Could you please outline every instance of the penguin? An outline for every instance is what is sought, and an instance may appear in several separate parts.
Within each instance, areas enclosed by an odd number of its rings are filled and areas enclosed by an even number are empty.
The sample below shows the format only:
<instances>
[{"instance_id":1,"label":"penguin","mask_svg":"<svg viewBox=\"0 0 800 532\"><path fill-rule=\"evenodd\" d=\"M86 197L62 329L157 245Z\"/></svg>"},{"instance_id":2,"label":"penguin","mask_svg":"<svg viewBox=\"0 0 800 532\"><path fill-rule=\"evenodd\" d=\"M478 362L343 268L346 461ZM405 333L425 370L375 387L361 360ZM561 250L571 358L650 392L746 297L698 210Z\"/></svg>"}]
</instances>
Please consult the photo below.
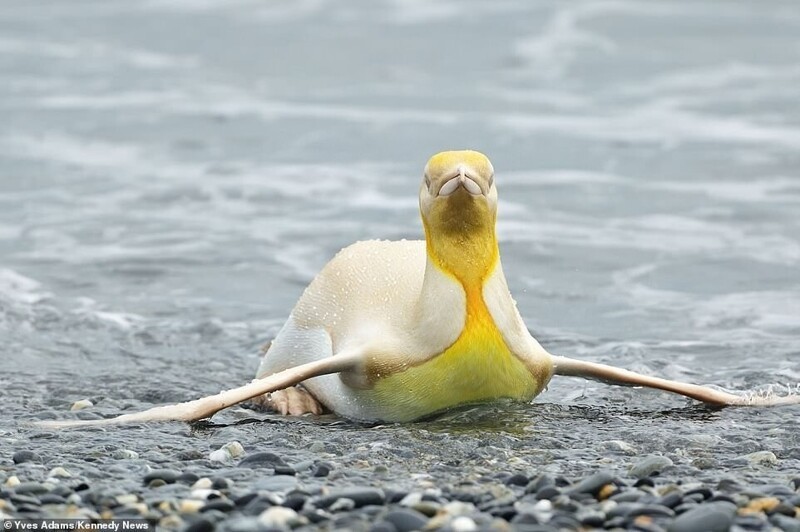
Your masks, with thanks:
<instances>
[{"instance_id":1,"label":"penguin","mask_svg":"<svg viewBox=\"0 0 800 532\"><path fill-rule=\"evenodd\" d=\"M717 406L769 406L800 403L800 395L778 396L735 395L707 387L635 373L625 369L549 354L529 332L510 293L502 267L496 231L498 196L493 167L487 156L474 150L440 152L428 159L419 190L419 204L425 239L412 241L363 240L341 250L310 283L263 357L252 383L197 400L103 420L42 422L50 427L167 420L194 421L212 416L218 411L248 399L286 414L320 413L324 409L358 422L411 422L463 405L505 399L529 402L542 392L554 375L588 378L618 385L656 388Z\"/></svg>"}]
</instances>

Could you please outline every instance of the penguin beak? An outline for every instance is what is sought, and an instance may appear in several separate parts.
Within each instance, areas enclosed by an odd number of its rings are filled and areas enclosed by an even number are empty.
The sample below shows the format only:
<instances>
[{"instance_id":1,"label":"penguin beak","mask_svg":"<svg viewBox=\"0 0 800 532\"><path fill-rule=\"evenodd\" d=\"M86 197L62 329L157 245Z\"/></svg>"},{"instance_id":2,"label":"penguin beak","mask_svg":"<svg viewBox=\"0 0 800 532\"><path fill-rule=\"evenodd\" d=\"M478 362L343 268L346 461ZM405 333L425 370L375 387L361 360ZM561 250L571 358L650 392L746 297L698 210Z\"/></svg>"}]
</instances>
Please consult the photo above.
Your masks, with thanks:
<instances>
[{"instance_id":1,"label":"penguin beak","mask_svg":"<svg viewBox=\"0 0 800 532\"><path fill-rule=\"evenodd\" d=\"M443 197L449 196L461 188L465 189L468 193L474 196L483 195L483 191L479 184L468 175L464 167L459 167L458 173L445 182L438 191L438 196Z\"/></svg>"}]
</instances>

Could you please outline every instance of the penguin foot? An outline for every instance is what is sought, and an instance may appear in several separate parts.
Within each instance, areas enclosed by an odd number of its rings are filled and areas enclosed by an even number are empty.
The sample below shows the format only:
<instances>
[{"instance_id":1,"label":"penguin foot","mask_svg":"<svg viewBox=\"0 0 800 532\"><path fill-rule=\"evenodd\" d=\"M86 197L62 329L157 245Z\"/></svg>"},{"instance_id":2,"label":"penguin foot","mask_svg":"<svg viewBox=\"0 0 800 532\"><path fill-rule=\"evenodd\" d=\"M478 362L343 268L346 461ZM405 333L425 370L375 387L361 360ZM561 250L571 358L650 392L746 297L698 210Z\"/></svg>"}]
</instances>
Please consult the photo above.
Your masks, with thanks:
<instances>
[{"instance_id":1,"label":"penguin foot","mask_svg":"<svg viewBox=\"0 0 800 532\"><path fill-rule=\"evenodd\" d=\"M258 406L285 415L299 416L309 413L320 415L324 412L324 407L304 388L300 386L293 386L284 389L261 395L252 399L252 402Z\"/></svg>"}]
</instances>

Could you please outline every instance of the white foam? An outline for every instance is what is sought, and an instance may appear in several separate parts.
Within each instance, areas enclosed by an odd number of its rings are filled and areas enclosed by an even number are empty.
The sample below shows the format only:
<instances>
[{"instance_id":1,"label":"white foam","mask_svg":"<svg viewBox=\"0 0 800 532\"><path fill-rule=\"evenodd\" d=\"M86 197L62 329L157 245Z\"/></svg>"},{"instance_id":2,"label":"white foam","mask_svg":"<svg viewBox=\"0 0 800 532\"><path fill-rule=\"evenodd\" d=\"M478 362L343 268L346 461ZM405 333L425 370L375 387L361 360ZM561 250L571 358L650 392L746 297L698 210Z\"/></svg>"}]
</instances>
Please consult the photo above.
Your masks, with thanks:
<instances>
[{"instance_id":1,"label":"white foam","mask_svg":"<svg viewBox=\"0 0 800 532\"><path fill-rule=\"evenodd\" d=\"M35 304L52 297L52 294L41 290L41 283L35 280L20 274L13 270L6 268L0 268L0 297L8 301L20 303L27 305Z\"/></svg>"},{"instance_id":2,"label":"white foam","mask_svg":"<svg viewBox=\"0 0 800 532\"><path fill-rule=\"evenodd\" d=\"M612 109L601 114L505 114L492 119L497 127L523 133L540 132L555 132L565 136L607 141L622 141L634 144L647 144L656 143L670 145L681 142L702 142L775 145L795 149L800 148L800 128L772 123L760 123L754 118L721 116L682 109L674 102L663 100L654 100L638 105L628 105L623 108Z\"/></svg>"},{"instance_id":3,"label":"white foam","mask_svg":"<svg viewBox=\"0 0 800 532\"><path fill-rule=\"evenodd\" d=\"M52 40L0 38L0 54L37 56L70 61L105 61L112 64L148 70L171 70L181 68L190 68L197 65L197 61L194 57L168 55L144 49L130 48L118 48L103 42L82 39L71 41L58 41Z\"/></svg>"}]
</instances>

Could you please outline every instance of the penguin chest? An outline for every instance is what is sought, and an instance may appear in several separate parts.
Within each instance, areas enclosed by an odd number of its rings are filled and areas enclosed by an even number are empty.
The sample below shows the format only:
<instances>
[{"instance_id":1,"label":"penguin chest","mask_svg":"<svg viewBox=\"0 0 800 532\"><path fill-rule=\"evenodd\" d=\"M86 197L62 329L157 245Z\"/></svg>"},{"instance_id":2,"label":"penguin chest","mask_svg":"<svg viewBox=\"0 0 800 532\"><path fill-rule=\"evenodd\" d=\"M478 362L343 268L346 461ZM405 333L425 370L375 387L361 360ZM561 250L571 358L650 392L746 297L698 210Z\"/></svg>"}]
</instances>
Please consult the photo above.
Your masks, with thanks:
<instances>
[{"instance_id":1,"label":"penguin chest","mask_svg":"<svg viewBox=\"0 0 800 532\"><path fill-rule=\"evenodd\" d=\"M535 396L539 388L536 380L526 365L510 351L482 301L477 305L469 305L465 326L456 341L445 350L421 364L382 378L376 383L374 390L382 401L393 404L406 414L407 419L417 418L456 406L502 398L529 400Z\"/></svg>"}]
</instances>

